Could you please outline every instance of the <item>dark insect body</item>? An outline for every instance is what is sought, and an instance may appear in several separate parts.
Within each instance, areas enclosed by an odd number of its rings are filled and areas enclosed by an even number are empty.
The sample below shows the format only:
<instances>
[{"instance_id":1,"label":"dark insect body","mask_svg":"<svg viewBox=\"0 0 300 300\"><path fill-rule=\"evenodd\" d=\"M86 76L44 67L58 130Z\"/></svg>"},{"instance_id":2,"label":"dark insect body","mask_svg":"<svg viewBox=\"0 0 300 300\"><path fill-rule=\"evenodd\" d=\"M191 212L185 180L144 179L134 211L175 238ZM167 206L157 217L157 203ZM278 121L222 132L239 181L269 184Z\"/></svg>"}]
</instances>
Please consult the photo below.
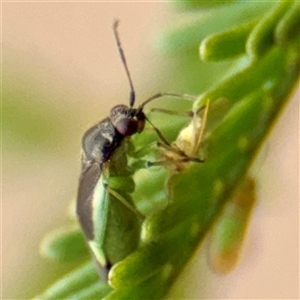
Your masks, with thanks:
<instances>
[{"instance_id":1,"label":"dark insect body","mask_svg":"<svg viewBox=\"0 0 300 300\"><path fill-rule=\"evenodd\" d=\"M94 257L99 266L101 277L106 280L110 269L113 265L122 260L138 247L140 237L141 223L144 218L137 210L130 195L134 190L134 182L132 177L136 170L128 165L127 155L134 157L134 150L130 138L134 134L142 132L147 118L143 111L145 105L155 99L165 96L190 99L195 99L191 96L168 93L159 93L149 98L136 108L133 107L135 102L135 93L117 30L117 20L113 27L115 36L119 51L130 85L130 97L129 106L123 105L118 105L112 108L110 115L85 132L82 141L82 171L79 183L76 210L79 222L85 234ZM155 128L160 138L162 137L159 131Z\"/></svg>"}]
</instances>

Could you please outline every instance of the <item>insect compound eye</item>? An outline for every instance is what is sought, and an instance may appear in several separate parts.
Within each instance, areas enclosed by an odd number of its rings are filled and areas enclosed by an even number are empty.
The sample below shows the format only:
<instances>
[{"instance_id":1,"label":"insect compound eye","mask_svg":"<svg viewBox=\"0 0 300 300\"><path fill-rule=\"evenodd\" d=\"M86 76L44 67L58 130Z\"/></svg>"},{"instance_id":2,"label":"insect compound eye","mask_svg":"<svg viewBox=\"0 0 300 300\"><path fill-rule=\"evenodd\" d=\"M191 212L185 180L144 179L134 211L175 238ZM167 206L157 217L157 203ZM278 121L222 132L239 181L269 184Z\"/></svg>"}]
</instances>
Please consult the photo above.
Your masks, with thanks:
<instances>
[{"instance_id":1,"label":"insect compound eye","mask_svg":"<svg viewBox=\"0 0 300 300\"><path fill-rule=\"evenodd\" d=\"M124 118L115 124L116 131L117 130L121 135L126 136L130 136L137 132L138 128L138 121L134 119L128 118Z\"/></svg>"},{"instance_id":2,"label":"insect compound eye","mask_svg":"<svg viewBox=\"0 0 300 300\"><path fill-rule=\"evenodd\" d=\"M124 105L119 105L114 107L111 111L110 116L111 121L113 125L118 132L125 137L126 136L130 136L138 132L139 133L143 131L145 124L146 117L142 110L138 110L133 108L130 108Z\"/></svg>"}]
</instances>

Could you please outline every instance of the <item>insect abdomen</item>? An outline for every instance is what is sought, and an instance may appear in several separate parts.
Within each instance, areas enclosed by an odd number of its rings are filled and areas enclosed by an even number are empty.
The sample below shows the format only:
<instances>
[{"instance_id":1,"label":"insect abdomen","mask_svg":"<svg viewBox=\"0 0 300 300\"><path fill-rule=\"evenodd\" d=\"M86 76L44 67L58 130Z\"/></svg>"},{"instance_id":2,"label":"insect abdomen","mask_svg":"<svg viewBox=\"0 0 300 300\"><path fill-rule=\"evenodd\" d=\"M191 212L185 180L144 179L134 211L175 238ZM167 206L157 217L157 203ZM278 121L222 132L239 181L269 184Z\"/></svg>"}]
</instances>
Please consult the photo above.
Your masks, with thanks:
<instances>
[{"instance_id":1,"label":"insect abdomen","mask_svg":"<svg viewBox=\"0 0 300 300\"><path fill-rule=\"evenodd\" d=\"M93 198L93 210L94 238L88 242L98 262L103 268L108 269L116 263L122 260L135 250L138 246L140 235L141 222L137 215L107 190L102 176L98 182ZM128 194L123 193L121 197L126 197L126 201L130 204L133 205L131 198Z\"/></svg>"}]
</instances>

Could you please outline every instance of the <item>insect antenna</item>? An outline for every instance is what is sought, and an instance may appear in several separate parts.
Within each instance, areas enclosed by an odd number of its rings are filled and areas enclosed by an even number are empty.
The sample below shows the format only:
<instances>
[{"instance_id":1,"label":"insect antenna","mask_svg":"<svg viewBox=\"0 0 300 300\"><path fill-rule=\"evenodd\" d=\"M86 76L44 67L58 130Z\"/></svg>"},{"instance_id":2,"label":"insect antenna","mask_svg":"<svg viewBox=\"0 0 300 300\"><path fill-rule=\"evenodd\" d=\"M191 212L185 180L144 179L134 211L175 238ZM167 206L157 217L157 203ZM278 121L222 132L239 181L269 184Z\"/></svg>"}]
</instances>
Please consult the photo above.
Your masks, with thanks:
<instances>
[{"instance_id":1,"label":"insect antenna","mask_svg":"<svg viewBox=\"0 0 300 300\"><path fill-rule=\"evenodd\" d=\"M144 106L150 102L154 100L165 96L169 96L170 97L182 99L190 101L194 101L198 99L198 96L196 96L185 94L181 94L165 92L161 92L163 93L158 93L144 101L139 107L140 110L143 110Z\"/></svg>"},{"instance_id":2,"label":"insect antenna","mask_svg":"<svg viewBox=\"0 0 300 300\"><path fill-rule=\"evenodd\" d=\"M118 27L119 21L118 19L114 21L113 25L113 29L116 41L121 59L129 82L130 88L130 95L129 106L132 107L134 106L135 100L135 92L134 88L130 74L125 57L124 53L119 36L118 31Z\"/></svg>"}]
</instances>

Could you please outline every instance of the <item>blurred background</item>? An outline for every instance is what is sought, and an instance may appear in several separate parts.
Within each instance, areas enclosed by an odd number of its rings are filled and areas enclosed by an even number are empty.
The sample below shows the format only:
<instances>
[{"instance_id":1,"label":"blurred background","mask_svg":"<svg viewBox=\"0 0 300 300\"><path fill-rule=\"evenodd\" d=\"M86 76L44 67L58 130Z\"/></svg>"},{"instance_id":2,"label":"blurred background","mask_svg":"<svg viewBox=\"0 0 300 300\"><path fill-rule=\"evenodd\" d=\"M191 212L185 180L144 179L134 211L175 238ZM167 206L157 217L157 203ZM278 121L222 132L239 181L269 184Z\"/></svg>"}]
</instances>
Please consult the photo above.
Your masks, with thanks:
<instances>
[{"instance_id":1,"label":"blurred background","mask_svg":"<svg viewBox=\"0 0 300 300\"><path fill-rule=\"evenodd\" d=\"M41 258L39 254L39 242L46 233L66 222L66 212L69 204L76 196L80 165L80 149L81 137L85 130L107 115L111 107L119 103L128 104L129 88L111 29L114 18L120 18L119 30L126 57L137 93L137 102L141 102L148 97L160 91L193 94L200 93L210 83L205 81L198 89L183 83L188 81L175 57L156 49L157 33L168 24L181 16L166 3L140 2L136 3L122 2L51 2L2 2L2 114L3 122L2 139L2 299L27 299L44 289L50 282L47 276L60 273L60 265ZM187 267L173 290L173 295L182 299L214 298L239 299L296 299L299 293L299 95L298 89L281 116L259 157L253 172L259 178L258 189L258 204L254 212L242 258L236 270L227 276L220 276L212 273L206 264L205 255L196 254Z\"/></svg>"}]
</instances>

